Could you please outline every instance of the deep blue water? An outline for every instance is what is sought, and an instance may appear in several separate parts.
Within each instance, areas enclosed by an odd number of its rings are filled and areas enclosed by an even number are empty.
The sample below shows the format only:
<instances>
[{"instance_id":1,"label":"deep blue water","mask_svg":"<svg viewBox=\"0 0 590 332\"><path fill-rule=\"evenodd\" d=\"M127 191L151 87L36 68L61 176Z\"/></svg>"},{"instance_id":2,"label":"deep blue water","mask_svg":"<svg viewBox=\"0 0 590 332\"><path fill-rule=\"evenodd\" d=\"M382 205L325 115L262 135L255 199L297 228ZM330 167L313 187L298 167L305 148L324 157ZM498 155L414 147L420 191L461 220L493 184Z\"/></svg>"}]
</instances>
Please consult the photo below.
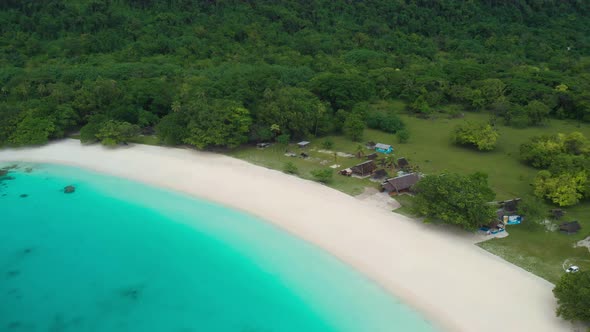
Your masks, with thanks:
<instances>
[{"instance_id":1,"label":"deep blue water","mask_svg":"<svg viewBox=\"0 0 590 332\"><path fill-rule=\"evenodd\" d=\"M0 331L67 331L86 332L153 331L158 332L235 331L240 332L303 331L434 331L433 327L414 311L347 266L317 248L249 215L205 201L142 184L66 166L21 163L0 180ZM65 194L62 189L68 185L76 186L75 193Z\"/></svg>"}]
</instances>

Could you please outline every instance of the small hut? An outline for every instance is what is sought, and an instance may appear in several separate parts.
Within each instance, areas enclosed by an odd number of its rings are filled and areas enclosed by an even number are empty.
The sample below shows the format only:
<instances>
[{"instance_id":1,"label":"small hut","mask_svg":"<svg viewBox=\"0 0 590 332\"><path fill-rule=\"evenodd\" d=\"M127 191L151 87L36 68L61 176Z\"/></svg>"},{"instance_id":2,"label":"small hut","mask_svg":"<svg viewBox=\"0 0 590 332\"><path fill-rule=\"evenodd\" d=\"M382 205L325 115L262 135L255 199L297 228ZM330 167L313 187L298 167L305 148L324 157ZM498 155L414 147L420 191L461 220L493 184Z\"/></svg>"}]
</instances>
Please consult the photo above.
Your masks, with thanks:
<instances>
[{"instance_id":1,"label":"small hut","mask_svg":"<svg viewBox=\"0 0 590 332\"><path fill-rule=\"evenodd\" d=\"M394 192L399 193L403 191L407 191L421 179L418 173L411 173L403 175L397 177L388 179L382 183L383 190L389 193Z\"/></svg>"},{"instance_id":2,"label":"small hut","mask_svg":"<svg viewBox=\"0 0 590 332\"><path fill-rule=\"evenodd\" d=\"M354 174L358 176L367 176L373 173L377 167L376 166L373 160L369 160L354 166L350 168Z\"/></svg>"},{"instance_id":3,"label":"small hut","mask_svg":"<svg viewBox=\"0 0 590 332\"><path fill-rule=\"evenodd\" d=\"M377 153L374 153L370 154L366 156L367 160L374 160L378 158L378 157Z\"/></svg>"},{"instance_id":4,"label":"small hut","mask_svg":"<svg viewBox=\"0 0 590 332\"><path fill-rule=\"evenodd\" d=\"M298 148L305 148L309 146L310 142L308 141L302 141L296 144L300 147Z\"/></svg>"},{"instance_id":5,"label":"small hut","mask_svg":"<svg viewBox=\"0 0 590 332\"><path fill-rule=\"evenodd\" d=\"M572 234L576 233L581 229L581 225L577 222L579 221L573 221L569 222L566 222L562 223L559 227L560 232L567 234Z\"/></svg>"},{"instance_id":6,"label":"small hut","mask_svg":"<svg viewBox=\"0 0 590 332\"><path fill-rule=\"evenodd\" d=\"M552 216L556 219L560 219L561 218L565 215L565 211L561 209L552 209L551 212Z\"/></svg>"},{"instance_id":7,"label":"small hut","mask_svg":"<svg viewBox=\"0 0 590 332\"><path fill-rule=\"evenodd\" d=\"M375 150L378 152L386 154L389 154L393 152L393 147L390 145L385 144L381 143L377 143L376 145L375 143Z\"/></svg>"},{"instance_id":8,"label":"small hut","mask_svg":"<svg viewBox=\"0 0 590 332\"><path fill-rule=\"evenodd\" d=\"M371 179L371 180L378 181L382 181L387 178L388 175L385 169L379 169L372 174Z\"/></svg>"},{"instance_id":9,"label":"small hut","mask_svg":"<svg viewBox=\"0 0 590 332\"><path fill-rule=\"evenodd\" d=\"M402 157L397 159L397 164L398 168L403 169L405 169L409 167L410 165L406 158Z\"/></svg>"},{"instance_id":10,"label":"small hut","mask_svg":"<svg viewBox=\"0 0 590 332\"><path fill-rule=\"evenodd\" d=\"M504 211L508 214L512 214L516 212L518 208L518 203L519 203L521 199L519 198L515 198L515 199L503 201L502 203L502 207Z\"/></svg>"}]
</instances>

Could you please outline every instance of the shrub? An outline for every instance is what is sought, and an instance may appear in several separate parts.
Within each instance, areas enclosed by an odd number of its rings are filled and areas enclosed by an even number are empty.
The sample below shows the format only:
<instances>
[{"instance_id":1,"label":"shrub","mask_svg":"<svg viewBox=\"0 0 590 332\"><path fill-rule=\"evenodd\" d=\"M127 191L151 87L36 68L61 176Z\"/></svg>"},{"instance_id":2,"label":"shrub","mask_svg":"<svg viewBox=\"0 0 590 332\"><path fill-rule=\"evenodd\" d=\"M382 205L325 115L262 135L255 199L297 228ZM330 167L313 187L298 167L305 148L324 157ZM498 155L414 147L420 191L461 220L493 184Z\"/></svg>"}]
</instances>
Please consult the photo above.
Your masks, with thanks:
<instances>
[{"instance_id":1,"label":"shrub","mask_svg":"<svg viewBox=\"0 0 590 332\"><path fill-rule=\"evenodd\" d=\"M479 124L470 122L466 122L455 127L452 135L453 143L461 145L467 145L476 147L479 151L489 151L495 148L497 139L499 135L498 133L491 125L484 123Z\"/></svg>"},{"instance_id":2,"label":"shrub","mask_svg":"<svg viewBox=\"0 0 590 332\"><path fill-rule=\"evenodd\" d=\"M99 140L98 139L96 135L97 135L101 127L102 123L96 122L90 122L80 129L80 137L81 143L93 143Z\"/></svg>"},{"instance_id":3,"label":"shrub","mask_svg":"<svg viewBox=\"0 0 590 332\"><path fill-rule=\"evenodd\" d=\"M517 212L520 215L524 218L523 222L526 228L532 229L536 226L541 224L547 216L546 209L542 201L538 198L533 196L528 196L530 197L525 197L518 203Z\"/></svg>"},{"instance_id":4,"label":"shrub","mask_svg":"<svg viewBox=\"0 0 590 332\"><path fill-rule=\"evenodd\" d=\"M139 127L126 122L111 120L103 122L96 136L100 140L102 144L112 146L123 142L127 142L131 138L139 133Z\"/></svg>"},{"instance_id":5,"label":"shrub","mask_svg":"<svg viewBox=\"0 0 590 332\"><path fill-rule=\"evenodd\" d=\"M367 126L372 129L377 129L385 132L394 134L401 130L405 129L405 124L397 114L393 112L372 112L367 117Z\"/></svg>"},{"instance_id":6,"label":"shrub","mask_svg":"<svg viewBox=\"0 0 590 332\"><path fill-rule=\"evenodd\" d=\"M18 146L23 145L38 145L47 143L50 136L55 131L55 126L52 120L30 114L17 124L16 129L10 139L10 143Z\"/></svg>"},{"instance_id":7,"label":"shrub","mask_svg":"<svg viewBox=\"0 0 590 332\"><path fill-rule=\"evenodd\" d=\"M575 173L571 172L567 172L560 174L553 174L545 169L537 173L534 183L534 191L535 195L541 198L545 198L560 206L571 206L577 204L585 196L588 182L588 178L585 171L580 171Z\"/></svg>"},{"instance_id":8,"label":"shrub","mask_svg":"<svg viewBox=\"0 0 590 332\"><path fill-rule=\"evenodd\" d=\"M571 163L576 161L572 159L584 159L590 152L590 143L584 135L578 132L573 132L567 135L562 134L547 136L540 136L534 137L528 142L521 145L520 150L521 158L527 163L536 168L548 168L558 162L562 164L568 160L564 160L564 156L571 156Z\"/></svg>"},{"instance_id":9,"label":"shrub","mask_svg":"<svg viewBox=\"0 0 590 332\"><path fill-rule=\"evenodd\" d=\"M333 148L334 144L334 142L330 139L325 139L322 143L321 145L323 149L329 150Z\"/></svg>"},{"instance_id":10,"label":"shrub","mask_svg":"<svg viewBox=\"0 0 590 332\"><path fill-rule=\"evenodd\" d=\"M326 184L331 182L333 178L333 170L331 169L317 169L311 171L311 175L312 175L315 181L320 182Z\"/></svg>"},{"instance_id":11,"label":"shrub","mask_svg":"<svg viewBox=\"0 0 590 332\"><path fill-rule=\"evenodd\" d=\"M286 162L283 167L283 171L288 174L296 174L298 173L298 169L294 163L290 162Z\"/></svg>"},{"instance_id":12,"label":"shrub","mask_svg":"<svg viewBox=\"0 0 590 332\"><path fill-rule=\"evenodd\" d=\"M176 145L181 144L187 135L186 130L186 125L187 121L182 113L171 113L162 118L156 127L156 132L161 142L167 145Z\"/></svg>"},{"instance_id":13,"label":"shrub","mask_svg":"<svg viewBox=\"0 0 590 332\"><path fill-rule=\"evenodd\" d=\"M399 144L400 143L407 143L410 137L410 134L408 130L406 129L402 129L404 130L400 130L397 134Z\"/></svg>"}]
</instances>

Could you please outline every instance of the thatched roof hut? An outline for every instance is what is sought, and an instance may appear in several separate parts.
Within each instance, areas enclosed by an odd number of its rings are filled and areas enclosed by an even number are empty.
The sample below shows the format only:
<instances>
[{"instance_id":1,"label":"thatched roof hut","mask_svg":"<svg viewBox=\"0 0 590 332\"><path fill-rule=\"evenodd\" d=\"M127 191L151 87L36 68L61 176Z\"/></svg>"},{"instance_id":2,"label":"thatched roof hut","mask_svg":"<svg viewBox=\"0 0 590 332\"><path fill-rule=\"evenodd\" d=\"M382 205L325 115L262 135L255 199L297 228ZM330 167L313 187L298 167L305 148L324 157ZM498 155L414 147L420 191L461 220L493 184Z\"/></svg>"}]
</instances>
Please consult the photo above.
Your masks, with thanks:
<instances>
[{"instance_id":1,"label":"thatched roof hut","mask_svg":"<svg viewBox=\"0 0 590 332\"><path fill-rule=\"evenodd\" d=\"M377 168L373 160L369 160L354 166L350 168L355 175L362 176L366 176L372 174L375 170Z\"/></svg>"},{"instance_id":2,"label":"thatched roof hut","mask_svg":"<svg viewBox=\"0 0 590 332\"><path fill-rule=\"evenodd\" d=\"M374 160L378 158L378 154L377 153L373 153L368 155L365 157L369 160Z\"/></svg>"},{"instance_id":3,"label":"thatched roof hut","mask_svg":"<svg viewBox=\"0 0 590 332\"><path fill-rule=\"evenodd\" d=\"M376 180L382 180L386 178L387 178L388 174L385 169L380 169L376 171L375 171L371 177L371 179Z\"/></svg>"},{"instance_id":4,"label":"thatched roof hut","mask_svg":"<svg viewBox=\"0 0 590 332\"><path fill-rule=\"evenodd\" d=\"M397 167L401 169L404 169L410 166L409 162L406 160L407 159L402 157L397 159Z\"/></svg>"},{"instance_id":5,"label":"thatched roof hut","mask_svg":"<svg viewBox=\"0 0 590 332\"><path fill-rule=\"evenodd\" d=\"M518 203L522 200L519 198L515 198L515 199L503 201L502 203L502 207L508 214L516 212L518 208Z\"/></svg>"},{"instance_id":6,"label":"thatched roof hut","mask_svg":"<svg viewBox=\"0 0 590 332\"><path fill-rule=\"evenodd\" d=\"M576 233L581 229L581 225L577 222L579 221L572 221L570 222L566 222L562 223L559 227L560 232L562 232L568 234L572 234Z\"/></svg>"},{"instance_id":7,"label":"thatched roof hut","mask_svg":"<svg viewBox=\"0 0 590 332\"><path fill-rule=\"evenodd\" d=\"M388 179L384 182L382 184L383 189L387 192L399 192L408 190L420 180L420 175L417 173L411 173L393 178Z\"/></svg>"},{"instance_id":8,"label":"thatched roof hut","mask_svg":"<svg viewBox=\"0 0 590 332\"><path fill-rule=\"evenodd\" d=\"M565 215L565 211L561 209L553 209L552 208L551 213L555 219L559 219Z\"/></svg>"}]
</instances>

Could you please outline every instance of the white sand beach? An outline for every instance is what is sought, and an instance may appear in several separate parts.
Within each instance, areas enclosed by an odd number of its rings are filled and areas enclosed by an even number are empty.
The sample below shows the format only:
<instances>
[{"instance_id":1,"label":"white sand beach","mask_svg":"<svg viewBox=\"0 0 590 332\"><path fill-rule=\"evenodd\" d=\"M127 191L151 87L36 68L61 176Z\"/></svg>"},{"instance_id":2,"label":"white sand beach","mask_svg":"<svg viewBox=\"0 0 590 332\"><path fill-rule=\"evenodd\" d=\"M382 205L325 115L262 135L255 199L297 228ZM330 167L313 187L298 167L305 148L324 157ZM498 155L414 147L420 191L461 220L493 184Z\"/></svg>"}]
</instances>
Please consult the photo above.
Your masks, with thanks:
<instances>
[{"instance_id":1,"label":"white sand beach","mask_svg":"<svg viewBox=\"0 0 590 332\"><path fill-rule=\"evenodd\" d=\"M555 301L552 294L552 284L481 249L455 232L443 232L434 227L426 227L419 222L374 206L325 186L225 156L188 150L138 145L113 149L105 148L99 145L83 146L77 140L65 140L37 148L0 150L0 161L28 161L73 165L180 191L242 210L260 217L322 248L358 270L419 311L441 329L451 331L573 331L571 325L555 317Z\"/></svg>"}]
</instances>

